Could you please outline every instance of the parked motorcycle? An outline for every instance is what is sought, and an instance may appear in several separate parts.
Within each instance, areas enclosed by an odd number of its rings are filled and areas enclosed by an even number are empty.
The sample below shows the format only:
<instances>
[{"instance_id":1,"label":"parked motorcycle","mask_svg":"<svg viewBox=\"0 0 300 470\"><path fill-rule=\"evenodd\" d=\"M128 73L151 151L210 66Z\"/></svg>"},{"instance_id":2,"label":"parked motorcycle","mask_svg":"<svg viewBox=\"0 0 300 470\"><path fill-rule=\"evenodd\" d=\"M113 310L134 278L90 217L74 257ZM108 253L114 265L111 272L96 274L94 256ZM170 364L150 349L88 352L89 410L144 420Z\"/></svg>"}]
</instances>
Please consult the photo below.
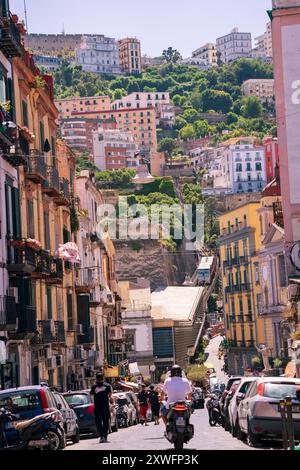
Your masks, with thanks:
<instances>
[{"instance_id":1,"label":"parked motorcycle","mask_svg":"<svg viewBox=\"0 0 300 470\"><path fill-rule=\"evenodd\" d=\"M129 419L128 415L123 406L118 406L117 404L116 409L116 418L118 425L119 428L127 428L129 423Z\"/></svg>"},{"instance_id":2,"label":"parked motorcycle","mask_svg":"<svg viewBox=\"0 0 300 470\"><path fill-rule=\"evenodd\" d=\"M183 401L184 402L178 402L170 405L170 410L168 414L167 421L166 431L165 435L168 441L173 444L176 451L182 451L185 443L187 443L193 438L194 434L194 426L190 422L190 417L191 413L189 405L187 402Z\"/></svg>"},{"instance_id":3,"label":"parked motorcycle","mask_svg":"<svg viewBox=\"0 0 300 470\"><path fill-rule=\"evenodd\" d=\"M210 426L215 426L218 424L222 425L222 419L220 407L219 398L218 396L214 394L210 398L207 403L207 408L209 416L209 422Z\"/></svg>"},{"instance_id":4,"label":"parked motorcycle","mask_svg":"<svg viewBox=\"0 0 300 470\"><path fill-rule=\"evenodd\" d=\"M37 416L30 420L16 422L17 416L5 409L0 409L0 450L26 450L35 449L56 451L61 449L64 438L63 432L61 429L60 422L62 418L59 412L57 411L52 412Z\"/></svg>"}]
</instances>

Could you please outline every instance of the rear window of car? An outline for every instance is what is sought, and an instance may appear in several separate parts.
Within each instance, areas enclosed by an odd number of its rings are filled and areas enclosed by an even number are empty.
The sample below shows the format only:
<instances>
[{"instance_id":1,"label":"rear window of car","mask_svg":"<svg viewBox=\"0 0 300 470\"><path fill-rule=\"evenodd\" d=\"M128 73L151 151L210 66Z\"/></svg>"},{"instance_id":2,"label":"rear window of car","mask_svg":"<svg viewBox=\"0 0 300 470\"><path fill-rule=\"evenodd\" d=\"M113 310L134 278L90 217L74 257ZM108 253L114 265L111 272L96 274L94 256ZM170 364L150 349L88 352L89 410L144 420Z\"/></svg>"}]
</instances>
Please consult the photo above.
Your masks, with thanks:
<instances>
[{"instance_id":1,"label":"rear window of car","mask_svg":"<svg viewBox=\"0 0 300 470\"><path fill-rule=\"evenodd\" d=\"M249 388L252 382L251 381L249 382L244 382L241 386L240 391L239 389L239 393L241 393L245 394Z\"/></svg>"},{"instance_id":2,"label":"rear window of car","mask_svg":"<svg viewBox=\"0 0 300 470\"><path fill-rule=\"evenodd\" d=\"M291 398L296 398L296 392L299 387L299 384L295 384L291 383L292 384L280 383L267 383L265 384L264 395L266 397L278 399L285 398L288 396L293 397Z\"/></svg>"},{"instance_id":3,"label":"rear window of car","mask_svg":"<svg viewBox=\"0 0 300 470\"><path fill-rule=\"evenodd\" d=\"M42 407L41 397L39 391L21 391L17 392L14 392L6 394L0 394L0 408L7 406L7 400L10 399L13 401L13 406L16 411L23 411L34 410Z\"/></svg>"},{"instance_id":4,"label":"rear window of car","mask_svg":"<svg viewBox=\"0 0 300 470\"><path fill-rule=\"evenodd\" d=\"M118 406L124 406L128 404L127 399L123 399L119 398L118 400L117 398L117 402Z\"/></svg>"},{"instance_id":5,"label":"rear window of car","mask_svg":"<svg viewBox=\"0 0 300 470\"><path fill-rule=\"evenodd\" d=\"M88 395L86 394L73 394L71 395L65 395L64 397L66 401L69 405L75 406L86 405L90 403L90 400Z\"/></svg>"}]
</instances>

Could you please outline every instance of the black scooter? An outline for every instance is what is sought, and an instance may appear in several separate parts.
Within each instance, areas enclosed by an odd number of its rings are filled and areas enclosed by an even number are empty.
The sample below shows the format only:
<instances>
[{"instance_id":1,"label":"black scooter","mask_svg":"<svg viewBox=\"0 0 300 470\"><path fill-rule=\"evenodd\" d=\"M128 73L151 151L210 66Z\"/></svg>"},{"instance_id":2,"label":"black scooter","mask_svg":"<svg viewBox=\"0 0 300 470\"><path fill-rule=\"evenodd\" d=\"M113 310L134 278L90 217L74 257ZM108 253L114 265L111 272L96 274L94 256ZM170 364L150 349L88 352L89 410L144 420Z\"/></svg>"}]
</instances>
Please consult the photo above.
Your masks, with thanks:
<instances>
[{"instance_id":1,"label":"black scooter","mask_svg":"<svg viewBox=\"0 0 300 470\"><path fill-rule=\"evenodd\" d=\"M222 424L222 418L220 408L219 398L215 395L213 395L209 400L207 403L207 408L209 416L209 422L210 426L214 427L218 424Z\"/></svg>"},{"instance_id":2,"label":"black scooter","mask_svg":"<svg viewBox=\"0 0 300 470\"><path fill-rule=\"evenodd\" d=\"M64 437L61 432L59 424L60 420L60 414L56 411L38 416L30 420L16 422L17 416L5 409L0 409L0 450L26 450L35 449L56 451L61 449L61 444ZM12 427L17 431L17 435L16 439L13 439L14 443L10 444L8 437L9 432L6 428L8 423L12 423Z\"/></svg>"}]
</instances>

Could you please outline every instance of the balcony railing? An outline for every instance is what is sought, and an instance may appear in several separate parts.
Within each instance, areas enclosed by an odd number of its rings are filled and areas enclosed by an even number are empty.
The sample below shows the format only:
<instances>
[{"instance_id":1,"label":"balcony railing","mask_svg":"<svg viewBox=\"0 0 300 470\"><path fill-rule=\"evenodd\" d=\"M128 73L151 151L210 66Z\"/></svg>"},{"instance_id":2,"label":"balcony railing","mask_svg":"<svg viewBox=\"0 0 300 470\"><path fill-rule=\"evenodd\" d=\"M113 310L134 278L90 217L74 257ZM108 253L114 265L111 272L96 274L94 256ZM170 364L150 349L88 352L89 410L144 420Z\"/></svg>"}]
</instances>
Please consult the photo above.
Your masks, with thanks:
<instances>
[{"instance_id":1,"label":"balcony railing","mask_svg":"<svg viewBox=\"0 0 300 470\"><path fill-rule=\"evenodd\" d=\"M248 226L246 222L239 222L238 224L234 224L229 227L226 227L222 228L221 233L223 236L238 232L246 228L248 228Z\"/></svg>"},{"instance_id":2,"label":"balcony railing","mask_svg":"<svg viewBox=\"0 0 300 470\"><path fill-rule=\"evenodd\" d=\"M37 266L37 254L35 250L26 246L22 246L18 247L14 246L10 246L8 250L8 263L7 268L9 273L18 274L30 274L34 272Z\"/></svg>"},{"instance_id":3,"label":"balcony railing","mask_svg":"<svg viewBox=\"0 0 300 470\"><path fill-rule=\"evenodd\" d=\"M37 317L36 308L32 306L23 305L21 304L17 304L17 309L18 327L16 333L17 337L21 338L32 337L37 330Z\"/></svg>"},{"instance_id":4,"label":"balcony railing","mask_svg":"<svg viewBox=\"0 0 300 470\"><path fill-rule=\"evenodd\" d=\"M95 341L95 328L91 326L86 329L83 330L83 334L78 336L78 344L82 345L87 344L93 344Z\"/></svg>"},{"instance_id":5,"label":"balcony railing","mask_svg":"<svg viewBox=\"0 0 300 470\"><path fill-rule=\"evenodd\" d=\"M41 251L37 256L37 266L32 276L35 278L42 279L46 279L51 276L52 268L51 269L52 262L52 258L49 253L50 252Z\"/></svg>"},{"instance_id":6,"label":"balcony railing","mask_svg":"<svg viewBox=\"0 0 300 470\"><path fill-rule=\"evenodd\" d=\"M77 293L88 293L96 286L100 279L99 276L99 269L97 268L81 268L76 271L75 287Z\"/></svg>"},{"instance_id":7,"label":"balcony railing","mask_svg":"<svg viewBox=\"0 0 300 470\"><path fill-rule=\"evenodd\" d=\"M225 290L226 293L235 293L251 291L252 289L252 285L249 283L243 283L245 284L241 284L231 285L226 287Z\"/></svg>"},{"instance_id":8,"label":"balcony railing","mask_svg":"<svg viewBox=\"0 0 300 470\"><path fill-rule=\"evenodd\" d=\"M67 206L71 203L70 198L69 182L67 179L63 178L59 178L59 184L60 190L59 195L55 196L54 201L58 206Z\"/></svg>"},{"instance_id":9,"label":"balcony railing","mask_svg":"<svg viewBox=\"0 0 300 470\"><path fill-rule=\"evenodd\" d=\"M13 20L12 16L10 14L6 14L8 15L3 17L3 27L1 31L0 42L0 48L3 53L9 58L17 57L22 55L21 35L16 24Z\"/></svg>"},{"instance_id":10,"label":"balcony railing","mask_svg":"<svg viewBox=\"0 0 300 470\"><path fill-rule=\"evenodd\" d=\"M52 166L48 166L47 169L47 177L43 185L43 192L45 193L51 197L56 197L60 195L60 184L59 173L56 167Z\"/></svg>"},{"instance_id":11,"label":"balcony railing","mask_svg":"<svg viewBox=\"0 0 300 470\"><path fill-rule=\"evenodd\" d=\"M66 338L65 337L65 328L64 321L55 321L55 339L57 343L65 343Z\"/></svg>"},{"instance_id":12,"label":"balcony railing","mask_svg":"<svg viewBox=\"0 0 300 470\"><path fill-rule=\"evenodd\" d=\"M226 259L223 263L223 267L224 269L233 267L234 266L238 266L249 263L249 257L247 256L241 256L239 257L234 258L227 260Z\"/></svg>"},{"instance_id":13,"label":"balcony railing","mask_svg":"<svg viewBox=\"0 0 300 470\"><path fill-rule=\"evenodd\" d=\"M6 331L15 330L17 321L16 319L17 317L17 310L16 305L15 298L10 296L0 296L0 331Z\"/></svg>"},{"instance_id":14,"label":"balcony railing","mask_svg":"<svg viewBox=\"0 0 300 470\"><path fill-rule=\"evenodd\" d=\"M25 166L25 177L35 183L41 183L45 181L47 177L47 168L44 157L40 156L30 156L27 161L27 163Z\"/></svg>"},{"instance_id":15,"label":"balcony railing","mask_svg":"<svg viewBox=\"0 0 300 470\"><path fill-rule=\"evenodd\" d=\"M51 264L50 275L48 276L46 280L47 284L61 284L63 281L63 261L59 259L52 259Z\"/></svg>"},{"instance_id":16,"label":"balcony railing","mask_svg":"<svg viewBox=\"0 0 300 470\"><path fill-rule=\"evenodd\" d=\"M64 321L42 320L38 321L38 325L36 333L34 337L32 338L31 343L33 345L44 345L58 343L65 343L65 334Z\"/></svg>"}]
</instances>

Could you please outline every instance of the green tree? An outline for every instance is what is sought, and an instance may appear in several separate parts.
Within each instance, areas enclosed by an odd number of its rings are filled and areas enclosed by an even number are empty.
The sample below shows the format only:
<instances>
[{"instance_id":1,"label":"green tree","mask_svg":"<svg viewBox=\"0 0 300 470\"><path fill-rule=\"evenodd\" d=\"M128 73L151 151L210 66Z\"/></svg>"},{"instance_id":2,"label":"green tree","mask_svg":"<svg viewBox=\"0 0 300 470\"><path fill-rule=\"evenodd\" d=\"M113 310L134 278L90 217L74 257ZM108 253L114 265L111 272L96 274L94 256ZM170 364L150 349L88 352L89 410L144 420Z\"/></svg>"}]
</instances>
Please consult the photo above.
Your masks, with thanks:
<instances>
[{"instance_id":1,"label":"green tree","mask_svg":"<svg viewBox=\"0 0 300 470\"><path fill-rule=\"evenodd\" d=\"M196 109L191 108L189 109L188 109L182 114L182 118L186 120L188 124L189 123L193 123L199 119L199 114Z\"/></svg>"},{"instance_id":2,"label":"green tree","mask_svg":"<svg viewBox=\"0 0 300 470\"><path fill-rule=\"evenodd\" d=\"M232 98L231 98L230 94L219 90L208 89L202 93L203 111L214 110L226 114L230 111L233 104Z\"/></svg>"},{"instance_id":3,"label":"green tree","mask_svg":"<svg viewBox=\"0 0 300 470\"><path fill-rule=\"evenodd\" d=\"M207 136L209 133L210 127L207 121L205 120L199 120L194 123L194 127L197 137L199 138Z\"/></svg>"},{"instance_id":4,"label":"green tree","mask_svg":"<svg viewBox=\"0 0 300 470\"><path fill-rule=\"evenodd\" d=\"M159 192L162 193L166 194L171 197L174 198L176 197L176 194L173 181L172 180L164 179L163 179L160 184L159 188Z\"/></svg>"},{"instance_id":5,"label":"green tree","mask_svg":"<svg viewBox=\"0 0 300 470\"><path fill-rule=\"evenodd\" d=\"M196 137L196 133L193 125L191 124L187 124L186 126L181 129L179 133L180 137L184 140L192 139Z\"/></svg>"},{"instance_id":6,"label":"green tree","mask_svg":"<svg viewBox=\"0 0 300 470\"><path fill-rule=\"evenodd\" d=\"M261 116L263 111L263 108L261 102L259 98L255 96L251 96L244 98L243 103L241 107L241 111L242 115L246 118L257 118Z\"/></svg>"},{"instance_id":7,"label":"green tree","mask_svg":"<svg viewBox=\"0 0 300 470\"><path fill-rule=\"evenodd\" d=\"M119 89L115 89L113 94L114 96L114 100L118 100L123 98L123 97L127 95L127 91L123 88L117 88Z\"/></svg>"},{"instance_id":8,"label":"green tree","mask_svg":"<svg viewBox=\"0 0 300 470\"><path fill-rule=\"evenodd\" d=\"M203 110L202 109L202 97L201 93L197 91L193 91L191 94L190 99L191 104L193 108L199 111Z\"/></svg>"},{"instance_id":9,"label":"green tree","mask_svg":"<svg viewBox=\"0 0 300 470\"><path fill-rule=\"evenodd\" d=\"M181 54L175 49L171 48L173 47L169 47L163 51L162 56L165 61L165 62L170 63L174 63L174 64L180 61L182 58Z\"/></svg>"},{"instance_id":10,"label":"green tree","mask_svg":"<svg viewBox=\"0 0 300 470\"><path fill-rule=\"evenodd\" d=\"M161 152L166 152L170 157L172 153L177 147L177 143L176 139L170 138L165 138L161 140L158 145L158 151Z\"/></svg>"}]
</instances>

